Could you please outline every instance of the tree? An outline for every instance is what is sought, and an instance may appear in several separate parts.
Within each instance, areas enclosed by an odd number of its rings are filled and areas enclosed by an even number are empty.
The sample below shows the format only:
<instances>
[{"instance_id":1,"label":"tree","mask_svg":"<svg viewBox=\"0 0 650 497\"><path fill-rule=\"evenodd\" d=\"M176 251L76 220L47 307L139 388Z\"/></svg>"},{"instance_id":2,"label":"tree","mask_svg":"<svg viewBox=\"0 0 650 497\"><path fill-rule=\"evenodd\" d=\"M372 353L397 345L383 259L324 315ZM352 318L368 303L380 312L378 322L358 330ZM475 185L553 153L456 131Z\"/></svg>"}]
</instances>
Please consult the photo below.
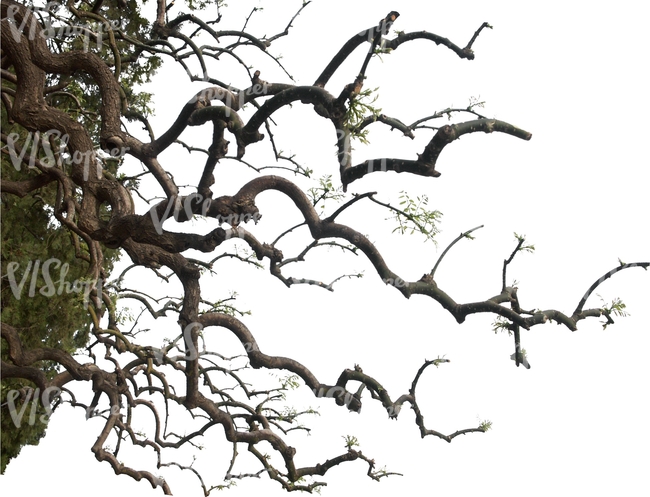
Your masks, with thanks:
<instances>
[{"instance_id":1,"label":"tree","mask_svg":"<svg viewBox=\"0 0 650 497\"><path fill-rule=\"evenodd\" d=\"M282 401L287 389L301 381L316 394L357 412L363 400L380 402L390 417L397 417L404 402L413 406L421 432L449 440L463 431L447 435L427 429L415 399L415 385L404 396L390 396L380 381L356 367L344 370L336 384L323 384L299 362L263 354L228 297L209 300L201 285L221 261L233 259L249 264L268 263L272 275L289 287L305 283L332 289L330 282L286 275L288 263L299 262L325 243L352 253L364 253L382 280L406 296L421 294L436 300L461 323L470 314L487 312L499 316L494 327L513 333L515 363L524 362L520 345L520 332L551 319L573 330L581 319L604 316L608 325L624 308L620 300L587 310L582 301L571 316L557 311L521 310L516 286L508 284L506 263L503 267L503 283L500 294L480 302L458 305L436 283L434 266L419 281L409 281L388 268L375 245L359 232L336 221L366 202L383 203L401 232L419 232L431 238L436 234L438 213L427 208L425 199L403 195L397 205L390 205L375 194L364 193L344 200L334 185L346 185L393 169L437 178L436 161L444 147L464 134L477 131L497 131L528 139L530 134L506 123L482 117L476 104L457 112L449 109L435 117L468 113L478 118L435 129L416 160L382 157L353 164L350 143L366 140L366 127L384 124L408 136L426 121L408 126L374 108L363 85L366 72L389 49L395 50L415 38L426 38L446 45L462 58L473 58L472 47L484 24L464 49L434 35L398 33L392 41L382 42L396 17L394 12L350 41L310 88L262 81L258 73L250 74L250 87L240 91L203 73L204 87L184 107L174 125L157 139L138 138L120 127L120 116L140 121L150 130L145 108L129 108L129 97L146 104L146 95L127 95L129 88L119 87L109 67L119 52L124 55L114 71L122 75L141 58L163 57L173 41L181 43L181 52L172 55L182 64L194 56L206 70L216 57L224 58L252 45L265 52L274 37L258 39L239 32L210 32L210 25L191 15L167 22L162 2L158 6L157 22L144 34L112 30L101 52L109 64L83 51L54 58L38 36L29 39L32 12L16 7L13 18L23 31L16 40L9 16L10 2L3 6L3 46L7 53L9 89L5 100L10 118L29 132L58 130L50 135L58 149L57 137L70 137L62 157L71 159L56 169L33 163L61 192L51 207L57 221L77 236L90 255L89 280L99 279L105 247L123 249L137 266L150 268L166 281L171 277L160 270L169 269L183 286L181 298L166 298L153 305L148 290L128 290L120 279L92 293L97 319L88 349L94 365L52 348L43 348L26 358L19 355L21 337L3 317L3 336L10 363L3 362L3 377L34 378L40 358L56 361L67 370L47 382L35 383L40 389L65 387L72 378L91 383L95 395L91 402L72 400L93 413L102 402L108 413L104 432L93 449L98 460L108 460L117 472L145 478L166 489L166 484L148 473L119 465L116 450L103 447L111 429L132 435L132 442L162 450L170 441L133 433L128 413L139 410L166 411L171 403L200 412L209 419L196 427L195 435L217 423L225 427L227 440L247 442L261 469L288 489L316 488L319 481L299 482L300 477L320 475L346 460L365 459L375 479L386 475L355 447L354 437L346 440L347 450L338 457L301 470L293 467L294 451L284 443L279 425L294 426L299 413L266 406ZM223 181L215 172L228 154L224 130L235 136L239 161L261 138L258 128L267 121L267 132L275 144L271 124L282 107L300 100L335 126L325 132L337 142L340 179L323 178L305 194L298 185L299 179L262 175L233 190L234 195L213 198L213 181ZM188 126L200 126L212 123L212 137L194 187L181 189L157 161ZM46 71L52 86L67 84L59 78L73 71L82 94L101 97L101 129L87 131L72 117L52 106L32 113L29 106L43 97ZM224 345L210 346L210 327L227 328L238 339L252 367L288 370L298 376L283 377L280 386L253 393L244 381L241 366L214 355ZM276 190L290 198L303 216L295 225L276 223L282 236L269 246L240 225L262 220L255 199L263 190ZM155 317L178 312L180 330L164 348L160 336L139 333L140 324L126 333L112 303L115 298L138 300ZM138 176L121 176L110 168L123 154L137 158L162 189L166 197L152 207L137 205L133 193L149 200L160 193L147 190ZM323 90L331 73L362 43L371 47L357 72L337 97ZM235 35L235 45L201 50L188 37L197 27L215 39ZM286 257L276 248L301 228L310 239L296 257ZM191 234L186 221L201 214L231 228ZM42 185L32 179L13 184L3 180L3 193L25 194ZM96 142L115 153L99 176L94 168ZM276 150L276 157L297 175L308 176L313 172ZM226 375L238 384L239 392L231 392L232 384L215 379L215 371ZM152 392L167 400L162 407L143 400ZM519 236L511 256L531 247ZM106 363L95 355L100 343L107 348ZM442 357L425 362L416 377L427 367L447 361ZM259 108L246 117L242 103L257 104ZM6 138L7 150L22 150L21 144ZM175 440L175 445L192 444L192 436ZM266 440L273 448L269 460L263 452ZM43 75L41 79L25 79L31 70ZM244 243L254 254L232 250ZM486 422L466 431L486 431ZM621 263L611 274L634 265ZM192 249L209 255L200 261ZM475 234L467 229L457 241ZM185 355L173 355L178 343ZM129 15L135 17L135 4L130 4ZM109 15L99 3L96 12ZM181 233L169 230L175 221ZM145 43L149 34L157 43ZM196 147L194 141L185 144L191 150ZM176 372L181 380L168 380Z\"/></svg>"},{"instance_id":2,"label":"tree","mask_svg":"<svg viewBox=\"0 0 650 497\"><path fill-rule=\"evenodd\" d=\"M6 275L2 288L2 323L16 327L25 348L56 347L71 353L87 344L92 320L83 304L84 292L71 292L71 288L60 288L58 279L55 287L51 277L64 275L71 282L82 282L86 271L83 263L73 262L78 258L80 262L88 259L88 255L82 248L71 243L69 230L53 226L49 209L56 201L56 189L40 188L30 195L3 196L2 223L2 274ZM41 405L35 416L43 417L44 422L22 423L10 412L9 403L17 410L30 409L29 400L33 399L32 383L23 379L4 379L2 383L2 473L10 458L15 457L24 443L37 444L44 434L49 417ZM2 155L2 176L5 181L20 181L25 172L17 171L9 157ZM49 381L56 375L56 362L44 361L39 367ZM40 151L34 148L34 140L28 140L25 149L27 158L40 153L39 161L47 159ZM104 271L108 274L117 255L117 251L107 250ZM15 132L15 128L3 119L3 131L8 135ZM20 396L7 403L11 391L20 392ZM25 143L26 134L22 129L21 142ZM59 261L68 261L72 263L62 267ZM44 277L45 272L50 276L48 281ZM53 269L41 270L42 266ZM31 283L34 273L37 278ZM48 282L52 290L48 291Z\"/></svg>"}]
</instances>

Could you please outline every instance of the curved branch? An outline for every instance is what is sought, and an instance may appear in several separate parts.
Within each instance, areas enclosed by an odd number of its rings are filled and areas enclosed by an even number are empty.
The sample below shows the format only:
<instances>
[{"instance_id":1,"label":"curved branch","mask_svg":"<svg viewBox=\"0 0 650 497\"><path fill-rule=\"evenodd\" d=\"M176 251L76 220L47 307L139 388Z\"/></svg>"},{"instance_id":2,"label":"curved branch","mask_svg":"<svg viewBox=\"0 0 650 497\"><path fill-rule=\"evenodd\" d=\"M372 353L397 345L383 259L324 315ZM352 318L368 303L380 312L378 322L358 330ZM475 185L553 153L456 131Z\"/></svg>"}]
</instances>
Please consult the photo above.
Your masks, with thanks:
<instances>
[{"instance_id":1,"label":"curved branch","mask_svg":"<svg viewBox=\"0 0 650 497\"><path fill-rule=\"evenodd\" d=\"M246 144L255 142L261 139L258 129L273 113L282 107L290 104L295 101L299 100L303 103L321 106L324 110L328 112L332 110L336 99L328 92L321 88L310 86L298 86L285 89L263 104L259 110L252 116L242 131L243 138Z\"/></svg>"},{"instance_id":2,"label":"curved branch","mask_svg":"<svg viewBox=\"0 0 650 497\"><path fill-rule=\"evenodd\" d=\"M383 48L395 50L402 44L406 42L418 39L424 39L432 41L437 45L441 45L445 46L451 50L462 59L473 60L475 56L471 47L481 31L485 28L493 28L486 22L484 22L475 33L464 49L456 45L446 38L424 31L408 33L400 33L397 38L386 42Z\"/></svg>"},{"instance_id":3,"label":"curved branch","mask_svg":"<svg viewBox=\"0 0 650 497\"><path fill-rule=\"evenodd\" d=\"M368 160L358 165L343 170L341 176L342 183L346 186L370 173L377 172L394 171L399 173L406 172L427 177L438 177L441 173L435 169L438 158L443 149L450 143L467 134L481 131L486 133L499 132L511 135L521 139L528 140L532 137L532 134L503 121L491 119L480 119L462 123L444 126L439 129L416 161L390 158L385 158Z\"/></svg>"},{"instance_id":4,"label":"curved branch","mask_svg":"<svg viewBox=\"0 0 650 497\"><path fill-rule=\"evenodd\" d=\"M394 39L389 41L385 40L382 45L382 50L395 50L401 45L406 42L418 39L427 39L439 45L445 46L453 51L461 58L470 60L474 59L474 54L471 48L481 30L487 27L492 28L488 23L484 23L476 32L466 47L462 49L446 38L424 31L409 33L401 33ZM361 32L349 39L334 57L316 80L314 86L324 87L336 71L357 47L366 41L372 43L375 37L376 27L371 27L366 30Z\"/></svg>"},{"instance_id":5,"label":"curved branch","mask_svg":"<svg viewBox=\"0 0 650 497\"><path fill-rule=\"evenodd\" d=\"M584 306L589 297L598 286L605 281L615 274L622 270L634 267L640 267L646 270L650 267L650 262L641 262L637 263L622 263L616 268L606 273L592 284L580 301L577 306L573 313L573 316L579 315L581 313Z\"/></svg>"}]
</instances>

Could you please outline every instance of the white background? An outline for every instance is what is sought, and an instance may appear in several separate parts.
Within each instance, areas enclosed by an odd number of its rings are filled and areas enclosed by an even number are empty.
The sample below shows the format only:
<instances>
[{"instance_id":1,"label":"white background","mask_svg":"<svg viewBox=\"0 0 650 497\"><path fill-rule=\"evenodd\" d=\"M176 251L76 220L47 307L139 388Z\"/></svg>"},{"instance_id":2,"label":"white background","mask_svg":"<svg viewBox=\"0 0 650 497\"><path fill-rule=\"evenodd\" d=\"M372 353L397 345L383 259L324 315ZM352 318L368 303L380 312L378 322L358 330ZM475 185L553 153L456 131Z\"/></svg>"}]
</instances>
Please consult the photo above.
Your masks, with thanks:
<instances>
[{"instance_id":1,"label":"white background","mask_svg":"<svg viewBox=\"0 0 650 497\"><path fill-rule=\"evenodd\" d=\"M436 276L437 283L460 303L486 299L500 292L502 262L515 247L514 230L536 245L535 254L519 254L509 270L509 283L516 278L523 308L554 308L570 314L590 284L619 263L650 260L647 187L650 178L648 153L647 9L639 2L425 2L315 2L308 6L295 22L291 35L270 47L300 84L311 84L343 43L396 8L401 14L393 29L432 31L463 47L484 20L494 25L475 41L475 61L460 60L449 50L424 41L412 42L370 64L366 88L380 87L379 108L406 123L449 106L466 107L471 96L487 102L482 114L510 122L534 133L530 143L508 136L475 134L448 145L437 162L441 178L420 178L390 173L373 175L350 185L350 192L378 191L380 200L396 202L400 190L428 195L431 207L444 212L438 249L417 237L388 236L393 227L385 213L364 202L340 219L375 240L392 270L410 281L429 271L446 245L461 232L485 223L473 242L462 240L446 257ZM245 320L265 353L289 356L307 365L322 382L334 384L341 371L357 363L383 384L394 399L406 391L423 360L445 355L452 363L427 370L418 387L418 399L428 427L448 434L491 419L492 431L459 437L450 444L435 438L421 439L408 407L395 422L367 399L360 416L306 394L296 396L296 407L319 407L322 416L303 420L313 429L311 436L297 435L289 440L298 450L297 465L311 465L344 452L343 435L356 435L364 453L389 470L405 473L376 483L365 476L367 465L359 461L328 472L323 495L392 494L498 495L648 495L648 420L649 274L638 268L618 273L596 291L606 300L621 297L632 315L604 330L597 320L580 323L577 333L551 323L521 333L533 369L515 368L512 337L491 332L492 317L471 317L460 326L431 299L416 295L408 301L374 274L365 260L323 250L303 266L287 267L284 275L329 280L347 271L365 270L365 278L340 281L333 293L302 285L288 289L267 274L238 265L233 273L224 267L211 298L223 297L231 287L240 293L239 307L254 310ZM108 464L97 462L90 451L102 423L84 420L83 412L62 408L51 420L48 434L38 447L26 447L0 480L5 493L35 495L60 489L71 495L154 494L148 483L114 476ZM308 107L297 104L278 113L278 145L320 176L337 172L332 127ZM371 128L371 148L357 147L352 163L375 157L415 158L432 134L422 130L415 142L376 125ZM184 102L203 86L165 72L153 89L157 94L157 135L167 128ZM199 453L207 482L220 484L231 450L216 427L203 442L215 453ZM264 194L258 203L264 218L249 230L269 243L279 231L276 212L296 213L280 195ZM282 29L300 3L284 1L254 16L249 30L267 36ZM203 159L178 150L160 159L181 184L196 183ZM218 167L215 195L232 194L252 175L232 160ZM281 495L279 485L264 478L240 482L230 495ZM362 47L327 87L335 96L356 74L366 51ZM164 473L176 495L200 495L196 480L173 469ZM253 2L225 9L221 29L238 29ZM267 141L250 147L245 158L259 166L272 162ZM263 80L288 82L267 58L258 58ZM215 76L242 88L248 85L243 71ZM150 453L123 462L155 471ZM598 308L600 301L594 294L587 305Z\"/></svg>"}]
</instances>

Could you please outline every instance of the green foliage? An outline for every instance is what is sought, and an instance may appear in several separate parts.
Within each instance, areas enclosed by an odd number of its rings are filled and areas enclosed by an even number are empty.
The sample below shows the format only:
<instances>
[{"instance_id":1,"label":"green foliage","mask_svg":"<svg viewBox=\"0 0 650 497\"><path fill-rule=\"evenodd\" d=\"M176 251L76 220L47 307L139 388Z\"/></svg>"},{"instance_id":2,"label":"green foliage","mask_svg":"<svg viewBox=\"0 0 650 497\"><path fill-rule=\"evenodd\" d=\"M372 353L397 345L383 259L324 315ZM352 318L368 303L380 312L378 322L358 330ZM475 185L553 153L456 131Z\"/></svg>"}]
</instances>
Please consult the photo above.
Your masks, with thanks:
<instances>
[{"instance_id":1,"label":"green foliage","mask_svg":"<svg viewBox=\"0 0 650 497\"><path fill-rule=\"evenodd\" d=\"M2 322L20 328L21 338L25 347L43 346L73 350L86 344L90 321L87 312L77 298L82 292L68 292L76 281L81 286L86 275L86 265L78 263L69 232L52 221L49 199L53 199L56 189L55 185L51 185L21 199L15 196L8 196L2 199L2 288L1 292L2 308ZM37 260L43 262L52 258L70 265L66 275L53 264L50 268L50 275L56 291L52 296L45 296L39 290L47 286L41 266L38 271L36 279L32 277ZM18 264L14 277L19 285L31 263L31 267L25 285L17 298L12 290L7 269L10 263ZM10 175L3 160L3 179ZM82 255L87 254L87 249L81 246ZM30 288L33 284L35 290L30 297Z\"/></svg>"},{"instance_id":2,"label":"green foliage","mask_svg":"<svg viewBox=\"0 0 650 497\"><path fill-rule=\"evenodd\" d=\"M392 231L402 234L406 233L411 234L418 232L424 235L428 241L433 241L437 246L437 242L434 238L439 232L437 224L442 216L441 212L437 210L430 210L426 208L428 204L428 196L424 195L418 196L414 199L410 198L406 192L402 191L399 198L400 209L392 208L394 214L392 219L398 220L398 226Z\"/></svg>"},{"instance_id":3,"label":"green foliage","mask_svg":"<svg viewBox=\"0 0 650 497\"><path fill-rule=\"evenodd\" d=\"M614 315L620 317L625 317L630 315L626 310L626 305L621 299L617 297L612 300L610 304L605 304L605 301L601 298L601 302L603 303L603 307L601 308L601 312L607 316ZM601 323L604 329L606 329L608 325L612 323L611 319L607 319L607 320Z\"/></svg>"},{"instance_id":4,"label":"green foliage","mask_svg":"<svg viewBox=\"0 0 650 497\"><path fill-rule=\"evenodd\" d=\"M520 245L518 247L517 251L527 252L531 253L535 251L535 246L531 244L527 245L525 245L525 235L520 235L515 232L514 235L515 237L518 241Z\"/></svg>"},{"instance_id":5,"label":"green foliage","mask_svg":"<svg viewBox=\"0 0 650 497\"><path fill-rule=\"evenodd\" d=\"M324 175L318 179L319 185L308 189L307 194L311 201L313 206L316 207L320 203L321 212L325 207L325 202L329 200L338 202L344 198L344 194L340 185L335 188L332 181L332 175Z\"/></svg>"},{"instance_id":6,"label":"green foliage","mask_svg":"<svg viewBox=\"0 0 650 497\"><path fill-rule=\"evenodd\" d=\"M377 46L375 49L374 54L379 56L379 57L381 61L381 54L389 54L393 51L392 50L391 48L384 48L380 46Z\"/></svg>"},{"instance_id":7,"label":"green foliage","mask_svg":"<svg viewBox=\"0 0 650 497\"><path fill-rule=\"evenodd\" d=\"M2 278L0 297L2 322L16 328L24 348L49 347L72 353L87 344L92 320L84 304L84 289L91 286L87 276L88 265L83 261L90 255L83 240L74 238L53 216L58 186L53 182L34 191L22 198L8 194L2 196L1 212L2 252L0 257ZM34 387L29 381L3 378L1 382L1 436L2 459L0 469L2 473L9 461L18 454L24 444L36 444L44 436L48 419L40 416L46 412L41 404L36 407L36 421L31 424L24 420L16 428L9 411L7 396L10 391ZM1 158L1 174L4 181L24 180L34 176L36 172L23 163L18 170L4 152ZM18 126L9 124L3 106L2 111L3 134L16 133L20 136L18 147L27 142L26 157L31 156L34 140L27 140L28 132ZM40 367L48 380L59 373L51 361L42 361ZM105 267L109 272L118 256L117 251L105 250ZM52 259L58 261L49 267L49 283L44 276L42 263ZM3 339L1 351L3 360L7 360L6 343ZM43 150L34 151L35 158L44 158ZM10 281L9 266L13 269L14 290ZM29 419L31 400L24 417ZM24 278L25 282L21 292L17 287ZM23 404L16 400L16 408L19 412ZM48 284L52 286L53 294L48 296ZM35 272L37 259L40 267ZM68 265L65 273L64 264Z\"/></svg>"},{"instance_id":8,"label":"green foliage","mask_svg":"<svg viewBox=\"0 0 650 497\"><path fill-rule=\"evenodd\" d=\"M88 9L82 8L78 9L79 17L72 14L63 15L64 10L50 19L55 35L51 38L50 47L54 52L66 52L72 50L90 51L106 61L118 78L123 92L122 99L126 117L131 118L137 114L146 117L154 113L150 104L152 95L146 92L136 92L135 88L149 82L162 64L161 57L142 52L140 47L148 44L153 27L149 21L141 16L140 3L134 0L128 0L125 10L113 2L103 4L100 14L89 14ZM78 119L90 133L93 139L98 139L101 105L99 90L92 78L85 72L75 73L73 80L66 76L48 76L48 85L53 86L65 83L65 89L51 93L48 98L48 103L65 111L72 117ZM69 36L66 29L60 28L69 25L82 25L90 29L75 37ZM117 61L115 53L120 53ZM200 2L201 5L212 2Z\"/></svg>"},{"instance_id":9,"label":"green foliage","mask_svg":"<svg viewBox=\"0 0 650 497\"><path fill-rule=\"evenodd\" d=\"M251 310L241 311L234 306L228 303L237 300L238 293L232 290L229 297L215 301L211 303L211 307L207 312L217 312L229 315L234 317L238 316L251 315Z\"/></svg>"},{"instance_id":10,"label":"green foliage","mask_svg":"<svg viewBox=\"0 0 650 497\"><path fill-rule=\"evenodd\" d=\"M280 379L281 383L281 389L289 389L294 390L300 387L300 378L297 374L292 374Z\"/></svg>"},{"instance_id":11,"label":"green foliage","mask_svg":"<svg viewBox=\"0 0 650 497\"><path fill-rule=\"evenodd\" d=\"M18 420L19 428L14 422L7 403L7 396L11 390L17 390L23 387L24 383L11 379L2 380L0 389L2 401L0 424L2 432L0 462L1 473L3 473L10 460L16 457L24 445L37 445L45 433L48 419L46 409L39 403L35 403L34 398L23 399L17 398L14 402L14 408L18 414L24 408L24 416Z\"/></svg>"},{"instance_id":12,"label":"green foliage","mask_svg":"<svg viewBox=\"0 0 650 497\"><path fill-rule=\"evenodd\" d=\"M482 421L479 425L479 429L480 429L484 432L486 432L492 428L492 422L488 420L484 420L486 421Z\"/></svg>"},{"instance_id":13,"label":"green foliage","mask_svg":"<svg viewBox=\"0 0 650 497\"><path fill-rule=\"evenodd\" d=\"M450 362L450 360L443 357L438 356L437 358L432 361L431 361L436 368L440 366L440 364L446 363Z\"/></svg>"},{"instance_id":14,"label":"green foliage","mask_svg":"<svg viewBox=\"0 0 650 497\"><path fill-rule=\"evenodd\" d=\"M21 198L12 196L2 200L2 282L1 297L2 307L1 316L2 322L18 328L19 335L25 347L49 347L72 351L87 343L91 320L81 303L75 297L79 294L60 293L47 298L36 291L33 298L29 298L30 275L19 300L14 295L8 280L7 264L14 262L20 264L15 276L20 281L30 261L54 258L70 263L70 269L65 281L75 281L84 275L84 266L75 262L74 252L67 229L48 229L50 215L41 199L48 194L43 191L40 199L38 193ZM16 456L24 444L36 444L45 433L47 423L37 422L31 426L22 423L19 430L12 421L6 402L8 392L32 385L25 380L2 379L2 473L10 459ZM41 366L47 378L52 378L57 372L51 363L44 361ZM40 270L35 287L41 289L46 284ZM6 344L2 341L2 357L6 360ZM3 178L7 171L3 163Z\"/></svg>"},{"instance_id":15,"label":"green foliage","mask_svg":"<svg viewBox=\"0 0 650 497\"><path fill-rule=\"evenodd\" d=\"M227 7L223 0L188 0L187 5L190 10L202 10L211 5L215 5L218 7ZM259 6L257 10L262 10Z\"/></svg>"},{"instance_id":16,"label":"green foliage","mask_svg":"<svg viewBox=\"0 0 650 497\"><path fill-rule=\"evenodd\" d=\"M368 134L368 129L359 130L359 127L366 117L372 116L376 118L381 113L381 109L373 106L379 96L376 95L369 101L373 92L377 92L379 87L372 90L368 89L361 92L351 98L348 108L344 117L344 124L349 130L351 139L357 139L364 144L370 144L367 138Z\"/></svg>"},{"instance_id":17,"label":"green foliage","mask_svg":"<svg viewBox=\"0 0 650 497\"><path fill-rule=\"evenodd\" d=\"M492 324L492 330L495 334L501 332L506 332L510 335L512 335L512 328L511 330L512 323L508 320L500 316L498 316Z\"/></svg>"},{"instance_id":18,"label":"green foliage","mask_svg":"<svg viewBox=\"0 0 650 497\"><path fill-rule=\"evenodd\" d=\"M357 447L360 445L358 440L355 436L347 435L342 437L345 441L345 445L347 449L352 449L353 447Z\"/></svg>"},{"instance_id":19,"label":"green foliage","mask_svg":"<svg viewBox=\"0 0 650 497\"><path fill-rule=\"evenodd\" d=\"M615 298L607 308L608 312L612 313L620 317L624 317L630 315L626 310L625 312L626 304L619 298Z\"/></svg>"}]
</instances>

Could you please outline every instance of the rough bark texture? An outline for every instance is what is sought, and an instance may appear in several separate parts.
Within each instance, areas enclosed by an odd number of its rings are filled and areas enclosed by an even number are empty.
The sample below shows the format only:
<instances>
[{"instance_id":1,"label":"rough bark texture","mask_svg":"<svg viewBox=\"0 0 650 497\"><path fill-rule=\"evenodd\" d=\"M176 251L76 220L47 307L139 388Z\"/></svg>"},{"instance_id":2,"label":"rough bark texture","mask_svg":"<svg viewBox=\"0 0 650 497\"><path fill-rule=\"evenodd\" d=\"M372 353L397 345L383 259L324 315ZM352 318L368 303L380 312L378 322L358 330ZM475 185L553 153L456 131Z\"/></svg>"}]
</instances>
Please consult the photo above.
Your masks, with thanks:
<instances>
[{"instance_id":1,"label":"rough bark texture","mask_svg":"<svg viewBox=\"0 0 650 497\"><path fill-rule=\"evenodd\" d=\"M353 165L350 141L368 125L387 125L412 138L424 119L408 127L395 117L377 114L353 125L348 119L376 50L395 50L411 40L426 39L450 49L461 58L474 59L472 45L488 23L482 25L464 48L429 32L402 33L387 39L399 13L391 12L377 24L350 38L311 86L262 81L257 71L248 88L235 89L205 74L206 88L189 99L172 125L157 137L146 118L130 103L122 83L128 69L151 55L169 55L181 63L190 56L203 61L218 54L232 55L246 43L266 52L276 38L287 34L296 15L283 33L262 40L242 31L219 30L191 14L168 20L164 2L159 0L157 20L137 33L108 27L107 21L126 21L133 16L134 2L95 2L91 11L85 3L69 2L70 23L93 21L106 26L100 33L103 50L94 52L50 42L40 35L46 14L12 1L2 0L2 99L7 120L28 133L59 131L68 143L53 140L66 156L86 158L49 168L40 160L33 160L21 179L2 181L2 195L23 197L55 184L57 191L53 214L85 255L88 280L105 280L103 251L119 248L134 262L131 268L144 267L159 275L165 270L182 285L182 296L169 300L162 308L146 296L146 289L93 288L87 305L94 322L88 362L82 363L68 352L50 348L25 349L17 326L2 323L2 377L26 379L42 391L55 386L64 400L95 413L100 403L108 406L105 425L92 449L97 459L111 464L116 473L147 480L170 495L168 484L151 473L119 463L116 449L108 450L104 444L112 430L127 436L131 442L157 451L190 443L193 437L217 423L234 449L228 479L236 459L236 443L244 443L259 462L260 469L288 490L312 490L325 483L315 478L304 484L303 477L322 477L331 467L360 458L369 464L368 476L378 479L390 473L374 469L374 461L353 448L312 467L296 467L295 450L284 441L285 430L299 414L283 417L268 404L279 399L285 384L275 391L256 392L239 380L237 369L215 364L209 352L201 348L199 337L213 328L224 328L239 340L252 368L290 371L319 397L326 397L352 411L360 411L363 401L379 401L392 419L397 417L404 402L412 405L421 436L433 435L449 442L460 434L486 431L487 424L446 435L426 427L416 399L416 385L424 369L447 360L427 361L419 370L408 393L392 397L375 378L357 368L344 370L333 384L321 381L304 365L292 359L268 355L261 351L251 330L232 313L209 310L201 285L202 271L212 266L185 254L191 249L216 257L225 254L233 238L244 240L255 256L246 262L266 264L271 274L288 286L308 282L331 290L331 284L286 276L283 270L288 261L274 242L263 242L241 225L262 218L255 199L264 191L275 190L291 200L313 239L297 259L319 244L334 242L366 256L383 282L390 282L403 296L426 295L443 307L461 324L469 314L487 313L502 317L504 326L515 333L516 363L521 363L519 330L553 320L574 331L582 319L604 315L609 322L615 309L583 309L587 298L602 281L618 271L634 266L648 268L648 263L623 264L597 281L571 315L555 310L526 311L519 307L517 289L504 286L507 266L517 252L526 248L521 241L504 267L503 292L479 302L459 303L435 283L435 268L417 281L407 281L390 268L375 245L358 230L335 221L336 216L360 201L375 200L371 193L353 198L331 216L322 219L312 198L287 177L261 174L227 196L213 198L216 165L228 154L227 133L235 137L236 158L242 159L248 147L266 138L261 132L277 111L297 101L312 106L315 113L332 123L332 135L323 138L338 146L339 181L342 188L371 174L394 171L439 178L436 162L446 146L468 132L503 133L528 141L532 135L505 122L486 118L470 111L476 119L438 127L419 157L379 158ZM180 195L180 186L166 171L161 156L188 126L212 126L213 132L200 178L192 193ZM141 344L133 332L120 329L113 299L137 299L154 318L178 313L178 341L163 348ZM98 146L105 151L123 150L127 156L137 159L159 186L164 197L145 211L136 209L134 199L138 193L133 178L119 178L98 151ZM71 81L82 80L97 91L98 131L92 134L74 114L50 103L49 92L64 92ZM204 426L180 439L169 438L160 412L170 403L176 403L204 417ZM328 81L356 48L370 49L360 70L338 96L327 91ZM216 219L231 226L202 233L178 233L163 228L172 217L181 224L196 215ZM150 410L157 422L152 436L135 434L129 423L132 409ZM90 403L72 397L66 384L84 381L92 392ZM126 120L139 120L150 133L150 141L142 141L126 131ZM272 465L257 446L267 441L283 462ZM112 368L97 366L93 349L99 343L106 347L106 361ZM42 360L57 364L59 373L49 381L42 372ZM238 395L219 386L223 373L238 384ZM215 50L199 50L193 39L200 35L210 38ZM237 113L247 103L258 109L246 122ZM182 374L185 384L169 384L170 371ZM392 211L417 223L418 216L390 207ZM350 381L361 385L355 393L347 389ZM212 488L197 475L206 495ZM153 394L165 401L154 403L147 398ZM173 464L161 456L159 467ZM5 134L1 135L5 146L12 140ZM185 352L174 355L177 344ZM331 193L323 188L322 199Z\"/></svg>"}]
</instances>

